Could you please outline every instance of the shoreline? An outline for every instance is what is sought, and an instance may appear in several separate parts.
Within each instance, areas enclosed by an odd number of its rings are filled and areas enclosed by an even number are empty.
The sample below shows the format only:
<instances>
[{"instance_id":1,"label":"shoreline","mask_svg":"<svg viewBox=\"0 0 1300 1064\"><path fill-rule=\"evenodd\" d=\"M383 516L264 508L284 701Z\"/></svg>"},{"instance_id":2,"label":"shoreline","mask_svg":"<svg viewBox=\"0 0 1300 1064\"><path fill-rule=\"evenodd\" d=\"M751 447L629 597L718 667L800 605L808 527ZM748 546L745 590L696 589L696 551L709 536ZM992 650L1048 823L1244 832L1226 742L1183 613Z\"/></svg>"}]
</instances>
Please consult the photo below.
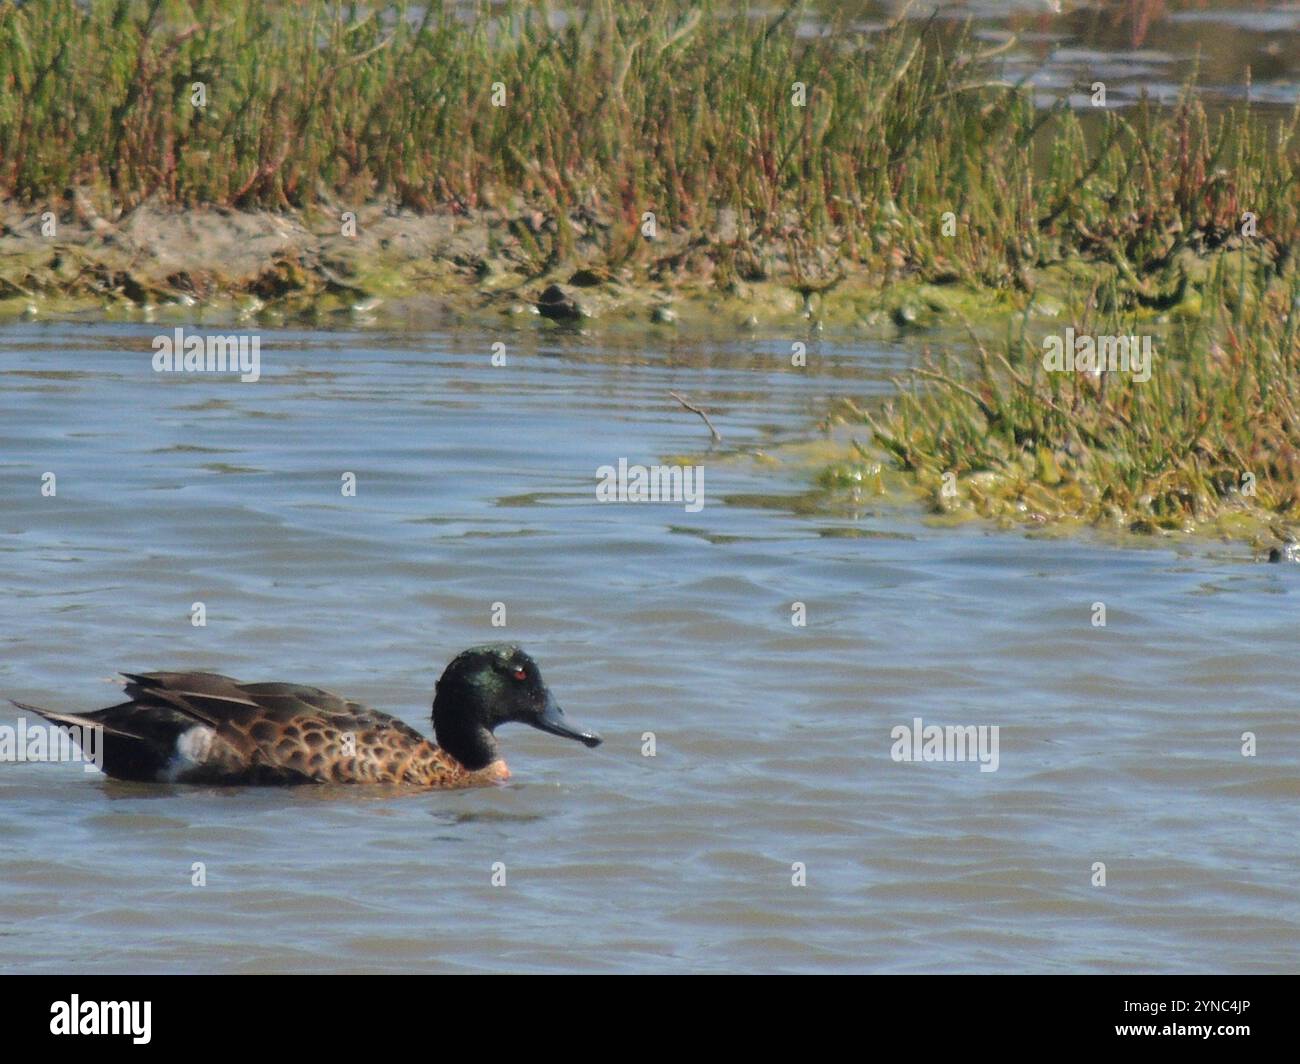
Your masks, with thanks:
<instances>
[{"instance_id":1,"label":"shoreline","mask_svg":"<svg viewBox=\"0 0 1300 1064\"><path fill-rule=\"evenodd\" d=\"M889 340L964 349L994 345L1018 322L1026 350L1061 330L1071 338L1101 291L1124 292L1123 329L1147 339L1206 326L1221 310L1223 273L1263 279L1247 300L1253 307L1276 300L1297 275L1293 256L1231 237L1207 255L1185 248L1157 274L1140 279L1110 263L1082 257L1021 270L1021 289L979 288L957 279L926 280L920 268L902 263L888 274L844 270L818 290L775 255L772 276L719 286L710 249L688 234L667 234L648 244L647 265L603 268L597 241L572 263L530 277L518 226L545 228L553 222L533 211L417 214L374 203L358 209L346 236L326 207L298 213L143 205L111 222L94 212L80 193L66 197L48 237L50 215L0 203L0 324L22 320L120 320L195 327L535 328L640 334L788 336L792 344L820 335L845 343ZM972 406L972 384L985 391L968 360L942 374L923 362L882 412L838 404L824 425L847 426L849 438L815 448L818 459L799 464L814 493L846 493L928 510L930 521L1070 535L1084 530L1239 541L1291 561L1300 527L1291 504L1275 498L1253 504L1240 495L1195 515L1158 513L1149 504L1099 504L1104 487L1062 475L1072 444L1062 438L1026 466L1012 453L1000 469L941 461L939 441L956 411L933 406L927 445L900 447L897 403L916 404L917 389L948 389L947 401ZM999 357L1009 370L1010 345Z\"/></svg>"}]
</instances>

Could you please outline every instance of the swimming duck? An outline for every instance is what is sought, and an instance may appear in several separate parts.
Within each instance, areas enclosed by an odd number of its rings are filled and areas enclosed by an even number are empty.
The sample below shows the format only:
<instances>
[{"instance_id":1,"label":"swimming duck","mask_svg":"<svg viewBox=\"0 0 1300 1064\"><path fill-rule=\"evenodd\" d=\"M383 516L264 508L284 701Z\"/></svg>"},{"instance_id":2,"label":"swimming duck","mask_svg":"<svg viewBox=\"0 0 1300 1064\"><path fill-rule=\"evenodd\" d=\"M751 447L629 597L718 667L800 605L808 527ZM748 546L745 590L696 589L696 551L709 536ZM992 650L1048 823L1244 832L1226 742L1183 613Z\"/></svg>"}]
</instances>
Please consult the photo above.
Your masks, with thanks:
<instances>
[{"instance_id":1,"label":"swimming duck","mask_svg":"<svg viewBox=\"0 0 1300 1064\"><path fill-rule=\"evenodd\" d=\"M286 683L244 683L216 673L192 672L124 673L129 701L86 715L59 713L20 703L14 704L60 725L102 728L103 770L111 777L127 780L214 784L384 783L448 789L485 785L510 778L498 752L493 730L504 723L518 722L595 747L603 741L596 733L570 724L543 681L535 661L516 645L477 646L460 653L446 668L436 686L432 710L436 744L400 720L322 689Z\"/></svg>"}]
</instances>

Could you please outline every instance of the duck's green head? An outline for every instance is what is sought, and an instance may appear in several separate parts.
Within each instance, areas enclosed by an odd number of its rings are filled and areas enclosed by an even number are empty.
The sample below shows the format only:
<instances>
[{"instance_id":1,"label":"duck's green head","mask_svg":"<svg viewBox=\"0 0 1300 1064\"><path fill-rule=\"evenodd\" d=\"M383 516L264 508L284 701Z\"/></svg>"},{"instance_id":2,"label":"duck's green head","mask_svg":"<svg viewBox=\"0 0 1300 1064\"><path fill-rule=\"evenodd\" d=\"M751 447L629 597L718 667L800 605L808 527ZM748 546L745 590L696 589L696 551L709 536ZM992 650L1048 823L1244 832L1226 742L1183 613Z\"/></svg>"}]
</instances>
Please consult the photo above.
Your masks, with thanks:
<instances>
[{"instance_id":1,"label":"duck's green head","mask_svg":"<svg viewBox=\"0 0 1300 1064\"><path fill-rule=\"evenodd\" d=\"M481 768L497 758L493 732L503 723L518 722L595 747L603 741L597 733L571 724L543 681L535 660L513 643L477 646L461 652L446 668L438 681L433 706L434 728L439 745L469 769Z\"/></svg>"}]
</instances>

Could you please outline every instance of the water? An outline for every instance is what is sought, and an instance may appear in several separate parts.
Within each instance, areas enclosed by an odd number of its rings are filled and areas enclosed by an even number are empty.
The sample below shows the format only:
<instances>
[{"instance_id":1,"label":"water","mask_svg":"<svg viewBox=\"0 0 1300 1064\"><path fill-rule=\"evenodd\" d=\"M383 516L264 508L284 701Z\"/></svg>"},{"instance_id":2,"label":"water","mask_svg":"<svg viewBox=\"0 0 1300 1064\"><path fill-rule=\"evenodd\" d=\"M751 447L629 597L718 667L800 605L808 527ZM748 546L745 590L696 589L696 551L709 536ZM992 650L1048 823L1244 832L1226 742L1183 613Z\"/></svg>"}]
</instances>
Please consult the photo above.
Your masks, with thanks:
<instances>
[{"instance_id":1,"label":"water","mask_svg":"<svg viewBox=\"0 0 1300 1064\"><path fill-rule=\"evenodd\" d=\"M1047 107L1064 98L1077 110L1092 113L1095 82L1105 83L1107 109L1130 107L1144 95L1163 103L1175 103L1184 84L1194 79L1206 104L1214 110L1248 97L1262 108L1274 107L1283 116L1300 100L1300 7L1291 0L1128 0L1103 4L1090 0L878 0L869 3L822 0L799 26L805 37L826 33L835 16L851 29L869 34L899 18L933 22L940 32L952 32L970 22L976 39L1002 50L999 55L1006 80L1033 86L1039 106Z\"/></svg>"},{"instance_id":2,"label":"water","mask_svg":"<svg viewBox=\"0 0 1300 1064\"><path fill-rule=\"evenodd\" d=\"M0 971L412 971L1287 971L1300 961L1297 844L1300 750L1292 669L1300 567L1258 564L1243 547L1139 546L927 527L918 512L856 504L808 507L804 469L734 457L807 439L833 393L868 402L913 355L900 348L811 343L808 370L788 370L788 341L672 342L637 349L531 327L499 335L263 332L262 381L152 373L149 325L13 325L0 333L0 693L67 710L109 705L114 671L189 667L318 684L373 703L426 730L433 680L459 648L507 636L530 648L569 715L606 735L596 752L516 725L499 734L515 778L505 788L399 796L326 788L228 790L119 784L70 764L0 764ZM597 466L696 455L705 466L705 508L595 502ZM927 723L1000 726L999 766L891 761L892 727ZM711 453L702 423L666 396L671 387L710 407L725 440ZM506 603L508 628L490 627L492 603ZM489 364L496 339L507 341L507 366ZM45 471L57 473L57 497L39 494ZM1240 755L1245 731L1258 736L1258 757ZM807 628L791 625L791 603L806 604ZM357 474L356 498L341 495L342 473ZM197 601L207 605L207 627L189 624ZM1095 601L1107 604L1106 627L1091 625ZM1094 862L1105 862L1107 886L1092 886ZM207 886L191 886L194 862L205 865Z\"/></svg>"}]
</instances>

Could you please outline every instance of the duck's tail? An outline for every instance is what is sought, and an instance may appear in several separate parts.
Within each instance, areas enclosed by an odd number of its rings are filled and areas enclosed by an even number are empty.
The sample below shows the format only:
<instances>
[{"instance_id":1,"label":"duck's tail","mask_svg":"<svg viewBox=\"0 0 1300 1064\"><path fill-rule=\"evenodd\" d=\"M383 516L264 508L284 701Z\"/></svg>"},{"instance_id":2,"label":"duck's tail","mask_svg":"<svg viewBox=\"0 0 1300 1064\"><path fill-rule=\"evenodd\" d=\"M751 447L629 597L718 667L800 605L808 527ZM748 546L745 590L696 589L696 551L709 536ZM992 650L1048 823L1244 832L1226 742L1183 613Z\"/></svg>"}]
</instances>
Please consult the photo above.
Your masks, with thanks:
<instances>
[{"instance_id":1,"label":"duck's tail","mask_svg":"<svg viewBox=\"0 0 1300 1064\"><path fill-rule=\"evenodd\" d=\"M113 713L115 707L86 714L58 712L9 698L14 706L25 712L37 715L62 728L76 729L82 734L71 736L81 750L87 765L93 764L110 776L129 779L153 779L166 760L166 754L158 749L148 736L130 726L130 720ZM53 750L55 746L51 742L46 749Z\"/></svg>"},{"instance_id":2,"label":"duck's tail","mask_svg":"<svg viewBox=\"0 0 1300 1064\"><path fill-rule=\"evenodd\" d=\"M11 704L24 711L34 713L53 723L74 727L89 728L101 728L105 733L132 739L140 739L140 736L111 726L96 714L79 714L61 713L11 699L7 699Z\"/></svg>"}]
</instances>

